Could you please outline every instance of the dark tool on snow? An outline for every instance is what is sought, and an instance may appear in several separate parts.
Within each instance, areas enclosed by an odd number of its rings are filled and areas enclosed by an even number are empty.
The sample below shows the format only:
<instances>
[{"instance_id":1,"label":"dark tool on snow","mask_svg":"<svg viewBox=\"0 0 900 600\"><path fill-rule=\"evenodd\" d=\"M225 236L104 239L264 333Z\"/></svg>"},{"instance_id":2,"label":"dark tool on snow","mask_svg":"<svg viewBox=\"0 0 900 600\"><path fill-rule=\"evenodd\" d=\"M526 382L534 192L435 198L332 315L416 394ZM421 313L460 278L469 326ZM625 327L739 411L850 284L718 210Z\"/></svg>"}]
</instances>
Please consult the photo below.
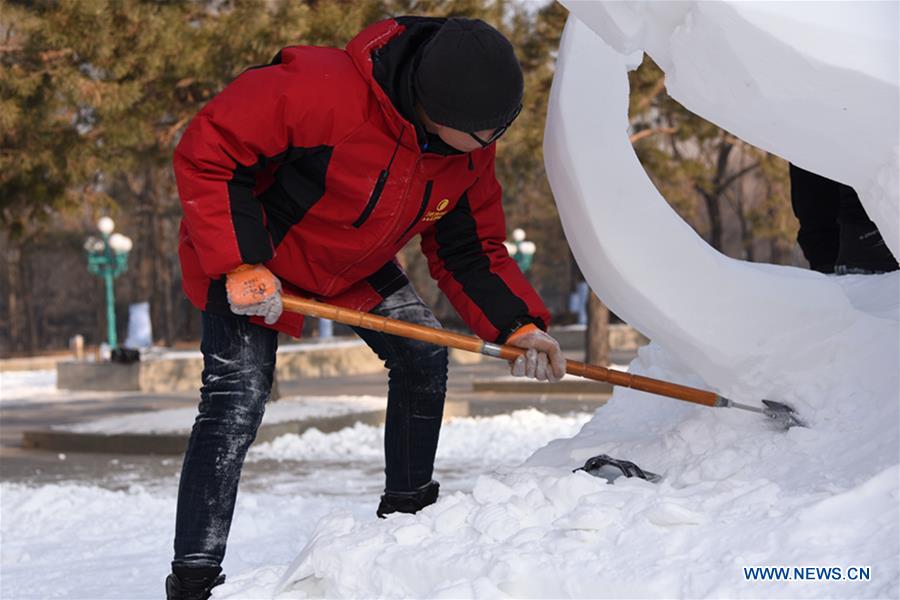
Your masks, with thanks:
<instances>
[{"instance_id":1,"label":"dark tool on snow","mask_svg":"<svg viewBox=\"0 0 900 600\"><path fill-rule=\"evenodd\" d=\"M327 319L349 325L463 350L511 361L525 354L526 350L515 346L485 342L478 337L465 335L331 305L314 300L283 294L282 301L285 310L309 316ZM712 392L637 375L630 374L572 360L566 360L566 372L592 380L604 382L711 407L727 407L760 413L773 420L785 429L795 426L805 426L792 407L786 404L763 399L764 408L736 402Z\"/></svg>"},{"instance_id":2,"label":"dark tool on snow","mask_svg":"<svg viewBox=\"0 0 900 600\"><path fill-rule=\"evenodd\" d=\"M648 481L654 483L661 481L662 477L660 475L644 470L634 463L630 461L615 459L605 454L601 454L588 459L583 466L573 470L575 472L582 470L594 476L605 479L610 483L622 476L628 478L637 477Z\"/></svg>"}]
</instances>

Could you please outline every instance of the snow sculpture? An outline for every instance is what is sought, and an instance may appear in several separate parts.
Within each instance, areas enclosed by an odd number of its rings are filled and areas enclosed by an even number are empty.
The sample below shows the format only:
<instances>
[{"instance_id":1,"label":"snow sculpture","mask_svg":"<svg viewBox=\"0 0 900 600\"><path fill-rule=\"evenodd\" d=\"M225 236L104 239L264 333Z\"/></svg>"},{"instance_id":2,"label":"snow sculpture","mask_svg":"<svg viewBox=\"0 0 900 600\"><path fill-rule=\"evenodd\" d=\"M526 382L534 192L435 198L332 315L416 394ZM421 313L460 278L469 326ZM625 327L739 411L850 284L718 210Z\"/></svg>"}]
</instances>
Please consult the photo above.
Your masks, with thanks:
<instances>
[{"instance_id":1,"label":"snow sculpture","mask_svg":"<svg viewBox=\"0 0 900 600\"><path fill-rule=\"evenodd\" d=\"M560 50L545 137L546 166L566 233L582 271L604 302L723 394L756 401L763 397L788 399L816 376L847 377L858 367L860 382L897 376L897 323L866 312L859 299L897 289L896 274L860 280L849 291L844 282L809 271L731 260L712 249L671 210L646 176L627 139L627 69L639 63L642 48L666 71L668 92L692 110L761 147L808 168L853 185L895 254L899 254L898 189L897 3L772 3L654 2L566 2L572 13ZM865 349L873 350L883 360L860 361ZM815 403L813 396L798 400Z\"/></svg>"},{"instance_id":2,"label":"snow sculpture","mask_svg":"<svg viewBox=\"0 0 900 600\"><path fill-rule=\"evenodd\" d=\"M621 54L645 50L666 73L667 92L685 107L750 142L805 168L850 185L858 192L870 217L877 223L894 255L900 257L900 217L897 210L900 191L898 140L900 133L898 43L899 4L895 2L587 2L574 0L562 3L578 18Z\"/></svg>"}]
</instances>

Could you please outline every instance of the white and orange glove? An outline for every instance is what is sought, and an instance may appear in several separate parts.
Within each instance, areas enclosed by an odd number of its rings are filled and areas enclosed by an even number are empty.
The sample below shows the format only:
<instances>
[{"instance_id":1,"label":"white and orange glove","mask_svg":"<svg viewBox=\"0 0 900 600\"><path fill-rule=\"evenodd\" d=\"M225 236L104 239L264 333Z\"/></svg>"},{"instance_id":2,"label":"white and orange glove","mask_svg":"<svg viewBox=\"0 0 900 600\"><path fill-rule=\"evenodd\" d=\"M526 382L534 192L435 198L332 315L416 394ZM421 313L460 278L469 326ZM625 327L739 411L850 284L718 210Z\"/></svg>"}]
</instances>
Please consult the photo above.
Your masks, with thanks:
<instances>
[{"instance_id":1,"label":"white and orange glove","mask_svg":"<svg viewBox=\"0 0 900 600\"><path fill-rule=\"evenodd\" d=\"M565 359L558 343L554 338L534 325L529 323L521 327L511 334L507 340L506 344L528 349L526 354L509 363L512 376L535 378L540 381L557 382L565 375Z\"/></svg>"},{"instance_id":2,"label":"white and orange glove","mask_svg":"<svg viewBox=\"0 0 900 600\"><path fill-rule=\"evenodd\" d=\"M281 284L277 277L263 265L251 265L243 264L226 275L226 289L228 302L233 313L237 314L263 317L266 324L272 325L280 318L282 311Z\"/></svg>"}]
</instances>

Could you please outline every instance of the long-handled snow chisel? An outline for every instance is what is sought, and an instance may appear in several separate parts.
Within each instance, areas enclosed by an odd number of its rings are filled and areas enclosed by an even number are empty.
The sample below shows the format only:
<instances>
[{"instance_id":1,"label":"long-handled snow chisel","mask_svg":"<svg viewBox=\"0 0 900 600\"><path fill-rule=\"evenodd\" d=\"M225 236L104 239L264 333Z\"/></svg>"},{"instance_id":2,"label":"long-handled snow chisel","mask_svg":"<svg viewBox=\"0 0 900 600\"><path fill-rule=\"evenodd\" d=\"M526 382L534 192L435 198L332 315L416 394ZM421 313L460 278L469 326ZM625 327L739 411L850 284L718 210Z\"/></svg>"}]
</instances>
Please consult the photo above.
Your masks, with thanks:
<instances>
[{"instance_id":1,"label":"long-handled snow chisel","mask_svg":"<svg viewBox=\"0 0 900 600\"><path fill-rule=\"evenodd\" d=\"M335 306L309 299L284 294L283 305L285 310L310 316L327 319L348 325L377 331L508 360L514 360L525 353L524 349L509 345L486 342L479 338ZM709 391L637 375L630 374L572 360L566 360L566 372L592 380L604 382L711 407L736 408L765 415L785 429L795 426L806 426L793 408L786 404L769 400L762 400L763 406L759 407L736 402Z\"/></svg>"},{"instance_id":2,"label":"long-handled snow chisel","mask_svg":"<svg viewBox=\"0 0 900 600\"><path fill-rule=\"evenodd\" d=\"M314 300L288 295L283 295L283 305L285 310L310 316L332 320L340 323L481 354L506 360L513 360L526 353L524 349L509 345L486 342L477 337L452 332L335 306ZM638 375L634 375L572 360L566 360L566 373L582 377L711 407L736 408L765 415L785 429L795 426L806 426L792 407L784 403L762 399L763 406L759 407L733 401L713 392Z\"/></svg>"}]
</instances>

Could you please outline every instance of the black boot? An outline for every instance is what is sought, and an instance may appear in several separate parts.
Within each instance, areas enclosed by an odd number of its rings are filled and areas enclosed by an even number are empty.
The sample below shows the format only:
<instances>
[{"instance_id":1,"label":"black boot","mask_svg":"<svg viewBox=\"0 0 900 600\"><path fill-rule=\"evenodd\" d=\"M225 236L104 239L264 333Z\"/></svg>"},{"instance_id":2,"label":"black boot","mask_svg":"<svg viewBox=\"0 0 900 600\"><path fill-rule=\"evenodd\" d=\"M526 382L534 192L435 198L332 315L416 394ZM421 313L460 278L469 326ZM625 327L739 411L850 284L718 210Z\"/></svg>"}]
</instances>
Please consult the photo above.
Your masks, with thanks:
<instances>
[{"instance_id":1,"label":"black boot","mask_svg":"<svg viewBox=\"0 0 900 600\"><path fill-rule=\"evenodd\" d=\"M166 594L167 600L206 600L211 597L210 589L225 582L225 575L221 574L222 568L218 566L195 567L181 566L172 566L173 573L166 578Z\"/></svg>"},{"instance_id":2,"label":"black boot","mask_svg":"<svg viewBox=\"0 0 900 600\"><path fill-rule=\"evenodd\" d=\"M439 491L439 482L432 481L413 491L407 492L392 492L386 490L384 495L381 496L380 503L376 513L379 518L385 518L386 515L397 512L413 514L427 506L435 503L438 497Z\"/></svg>"}]
</instances>

